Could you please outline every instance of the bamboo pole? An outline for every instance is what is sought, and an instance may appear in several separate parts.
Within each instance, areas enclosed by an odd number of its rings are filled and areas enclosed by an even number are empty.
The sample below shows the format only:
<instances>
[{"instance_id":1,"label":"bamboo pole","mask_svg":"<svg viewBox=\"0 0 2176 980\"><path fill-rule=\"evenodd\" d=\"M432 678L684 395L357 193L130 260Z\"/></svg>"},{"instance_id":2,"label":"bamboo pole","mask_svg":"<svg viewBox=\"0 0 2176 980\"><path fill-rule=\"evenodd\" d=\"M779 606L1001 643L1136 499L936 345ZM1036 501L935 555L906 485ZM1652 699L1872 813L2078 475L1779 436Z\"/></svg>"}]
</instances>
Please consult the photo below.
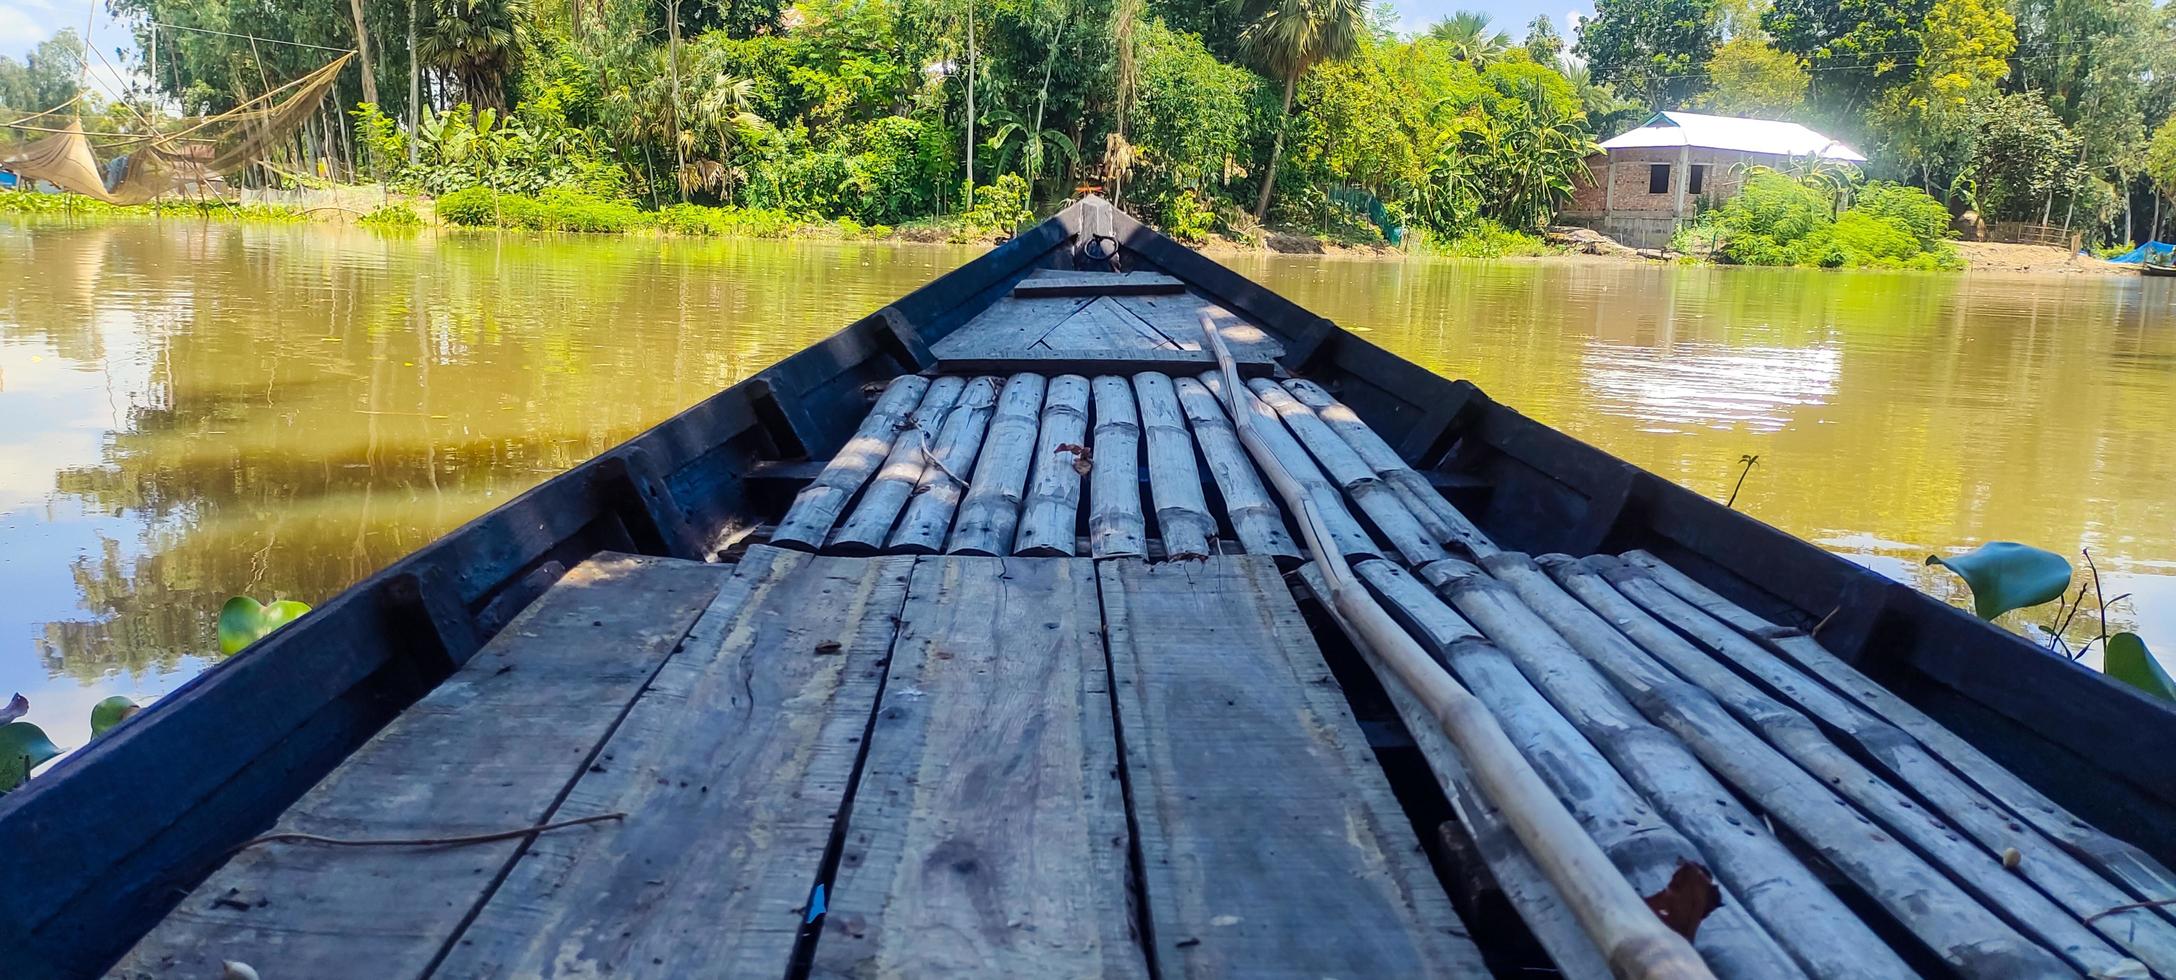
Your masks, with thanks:
<instances>
[{"instance_id":1,"label":"bamboo pole","mask_svg":"<svg viewBox=\"0 0 2176 980\"><path fill-rule=\"evenodd\" d=\"M1201 328L1223 372L1223 395L1241 441L1286 504L1295 511L1305 544L1328 583L1330 603L1340 622L1422 702L1466 759L1485 795L1496 805L1605 956L1613 973L1620 978L1712 978L1712 974L1684 938L1664 925L1524 759L1483 704L1449 677L1369 594L1337 548L1311 494L1294 479L1256 431L1254 414L1242 400L1246 391L1229 348L1212 320L1204 315Z\"/></svg>"}]
</instances>

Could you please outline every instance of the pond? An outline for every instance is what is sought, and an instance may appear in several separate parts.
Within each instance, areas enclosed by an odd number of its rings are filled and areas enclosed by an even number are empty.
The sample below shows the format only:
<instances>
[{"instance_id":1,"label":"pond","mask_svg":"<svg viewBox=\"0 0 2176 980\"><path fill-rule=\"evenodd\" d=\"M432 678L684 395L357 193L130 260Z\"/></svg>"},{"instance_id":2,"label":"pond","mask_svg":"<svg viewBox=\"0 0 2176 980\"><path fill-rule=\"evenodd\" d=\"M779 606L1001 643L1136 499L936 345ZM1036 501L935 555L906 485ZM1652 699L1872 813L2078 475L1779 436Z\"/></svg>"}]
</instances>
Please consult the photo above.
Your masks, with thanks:
<instances>
[{"instance_id":1,"label":"pond","mask_svg":"<svg viewBox=\"0 0 2176 980\"><path fill-rule=\"evenodd\" d=\"M154 698L211 664L216 607L232 593L319 600L550 475L570 467L978 254L976 249L922 245L454 235L387 237L355 229L134 222L97 225L0 224L0 696L20 690L58 743L82 745L90 704L111 693ZM2111 617L2164 652L2176 651L2176 341L2171 280L2016 278L1671 267L1575 261L1468 263L1250 256L1225 261L1397 352L1705 495L1729 497L1746 454L1760 457L1737 495L1737 508L1926 589L1951 595L1954 584L1919 565L1926 554L2011 538L2071 555L2089 546L2111 593L2132 593Z\"/></svg>"}]
</instances>

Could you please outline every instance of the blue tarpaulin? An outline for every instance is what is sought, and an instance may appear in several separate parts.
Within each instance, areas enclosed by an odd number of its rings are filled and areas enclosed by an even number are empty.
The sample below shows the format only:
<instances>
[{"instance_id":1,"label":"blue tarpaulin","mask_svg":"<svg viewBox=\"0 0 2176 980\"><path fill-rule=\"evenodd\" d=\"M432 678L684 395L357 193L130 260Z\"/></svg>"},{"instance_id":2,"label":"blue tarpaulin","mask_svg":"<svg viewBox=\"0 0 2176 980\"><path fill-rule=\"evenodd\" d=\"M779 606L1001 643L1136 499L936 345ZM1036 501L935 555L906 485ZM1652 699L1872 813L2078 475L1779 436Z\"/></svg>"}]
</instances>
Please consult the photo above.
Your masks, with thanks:
<instances>
[{"instance_id":1,"label":"blue tarpaulin","mask_svg":"<svg viewBox=\"0 0 2176 980\"><path fill-rule=\"evenodd\" d=\"M2109 260L2118 263L2142 263L2150 260L2159 263L2168 261L2172 253L2176 253L2176 244L2166 243L2158 241L2151 241L2128 252Z\"/></svg>"}]
</instances>

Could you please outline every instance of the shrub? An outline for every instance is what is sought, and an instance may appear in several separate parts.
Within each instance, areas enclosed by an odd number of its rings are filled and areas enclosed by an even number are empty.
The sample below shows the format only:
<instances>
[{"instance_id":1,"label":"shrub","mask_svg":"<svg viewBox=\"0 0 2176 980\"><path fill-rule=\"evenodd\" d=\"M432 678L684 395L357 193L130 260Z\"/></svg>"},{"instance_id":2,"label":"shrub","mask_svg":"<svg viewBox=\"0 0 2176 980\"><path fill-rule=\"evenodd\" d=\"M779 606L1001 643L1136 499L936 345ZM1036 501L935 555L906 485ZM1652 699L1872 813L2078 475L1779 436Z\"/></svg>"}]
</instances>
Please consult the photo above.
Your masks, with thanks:
<instances>
[{"instance_id":1,"label":"shrub","mask_svg":"<svg viewBox=\"0 0 2176 980\"><path fill-rule=\"evenodd\" d=\"M485 187L470 187L443 194L436 199L435 208L439 219L446 224L476 227L498 226L500 220L499 195Z\"/></svg>"},{"instance_id":2,"label":"shrub","mask_svg":"<svg viewBox=\"0 0 2176 980\"><path fill-rule=\"evenodd\" d=\"M406 229L418 227L422 224L422 219L412 207L403 202L389 202L373 210L359 219L359 223L366 226L389 229Z\"/></svg>"},{"instance_id":3,"label":"shrub","mask_svg":"<svg viewBox=\"0 0 2176 980\"><path fill-rule=\"evenodd\" d=\"M1165 229L1174 239L1191 244L1200 244L1207 240L1216 223L1216 214L1196 191L1190 189L1171 193L1165 204Z\"/></svg>"},{"instance_id":4,"label":"shrub","mask_svg":"<svg viewBox=\"0 0 2176 980\"><path fill-rule=\"evenodd\" d=\"M1749 265L1792 265L1837 268L1867 267L1928 269L1961 267L1962 262L1948 239L1948 209L1918 189L1885 182L1873 182L1861 188L1857 204L1837 214L1832 189L1823 183L1798 179L1777 171L1757 167L1748 176L1742 192L1710 213L1693 234L1715 236L1722 240L1716 255L1724 261Z\"/></svg>"},{"instance_id":5,"label":"shrub","mask_svg":"<svg viewBox=\"0 0 2176 980\"><path fill-rule=\"evenodd\" d=\"M970 194L971 204L962 217L963 222L971 228L1008 232L1014 231L1033 217L1028 202L1029 189L1025 179L1016 174L1006 174L999 177L994 183L974 188Z\"/></svg>"},{"instance_id":6,"label":"shrub","mask_svg":"<svg viewBox=\"0 0 2176 980\"><path fill-rule=\"evenodd\" d=\"M1436 246L1434 250L1443 255L1468 258L1497 258L1511 256L1536 256L1552 254L1555 250L1551 248L1539 237L1527 232L1511 229L1491 220L1481 219L1472 227L1457 237Z\"/></svg>"}]
</instances>

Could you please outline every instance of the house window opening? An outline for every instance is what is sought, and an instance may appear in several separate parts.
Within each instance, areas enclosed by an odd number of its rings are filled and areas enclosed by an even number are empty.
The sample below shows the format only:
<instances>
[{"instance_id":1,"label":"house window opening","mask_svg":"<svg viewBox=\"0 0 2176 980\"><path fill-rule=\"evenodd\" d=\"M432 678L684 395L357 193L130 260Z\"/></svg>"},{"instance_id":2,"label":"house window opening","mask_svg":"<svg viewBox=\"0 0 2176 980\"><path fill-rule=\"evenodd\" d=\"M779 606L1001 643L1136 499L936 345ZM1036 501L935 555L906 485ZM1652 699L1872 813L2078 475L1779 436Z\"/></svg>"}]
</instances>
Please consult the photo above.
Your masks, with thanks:
<instances>
[{"instance_id":1,"label":"house window opening","mask_svg":"<svg viewBox=\"0 0 2176 980\"><path fill-rule=\"evenodd\" d=\"M1688 193L1694 195L1703 194L1707 165L1696 165L1690 166Z\"/></svg>"},{"instance_id":2,"label":"house window opening","mask_svg":"<svg viewBox=\"0 0 2176 980\"><path fill-rule=\"evenodd\" d=\"M1648 194L1664 194L1670 192L1671 165L1667 164L1651 164L1650 169L1649 185Z\"/></svg>"}]
</instances>

